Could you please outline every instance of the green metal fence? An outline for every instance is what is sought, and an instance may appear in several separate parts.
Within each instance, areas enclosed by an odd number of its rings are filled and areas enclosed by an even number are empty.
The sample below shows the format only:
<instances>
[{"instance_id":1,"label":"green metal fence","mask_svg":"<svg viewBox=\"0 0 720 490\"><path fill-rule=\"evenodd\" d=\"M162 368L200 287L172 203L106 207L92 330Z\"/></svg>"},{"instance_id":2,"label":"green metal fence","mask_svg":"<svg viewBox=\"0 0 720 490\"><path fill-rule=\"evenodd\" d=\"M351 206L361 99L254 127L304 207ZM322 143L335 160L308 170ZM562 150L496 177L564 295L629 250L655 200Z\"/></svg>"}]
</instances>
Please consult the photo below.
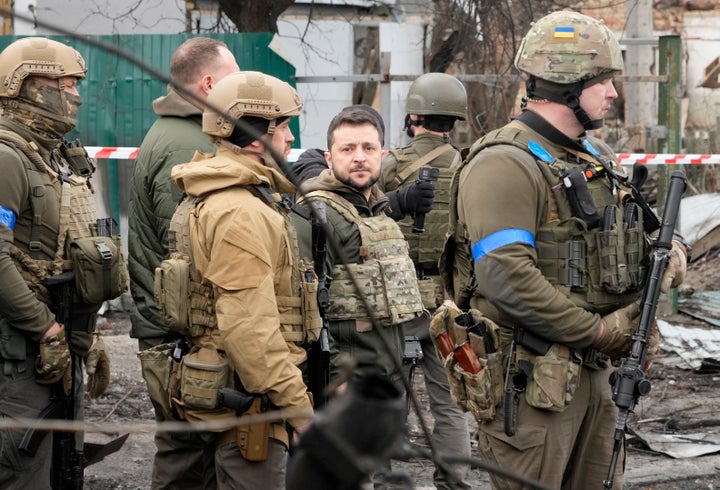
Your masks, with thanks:
<instances>
[{"instance_id":1,"label":"green metal fence","mask_svg":"<svg viewBox=\"0 0 720 490\"><path fill-rule=\"evenodd\" d=\"M88 75L79 88L84 104L80 107L78 127L70 136L79 137L84 144L90 146L139 146L145 133L156 119L151 109L151 100L166 93L166 83L154 77L129 61L116 54L65 36L47 36L76 48L84 57L88 66ZM227 33L203 35L223 40L235 55L241 69L263 71L295 85L295 68L269 48L273 35L269 33ZM185 34L162 35L158 34L142 35L85 36L94 41L112 46L141 60L156 70L168 75L170 59L176 47L193 35ZM15 36L0 36L0 50L20 37ZM299 135L299 124L296 117L292 122L293 134ZM299 136L295 143L300 148Z\"/></svg>"}]
</instances>

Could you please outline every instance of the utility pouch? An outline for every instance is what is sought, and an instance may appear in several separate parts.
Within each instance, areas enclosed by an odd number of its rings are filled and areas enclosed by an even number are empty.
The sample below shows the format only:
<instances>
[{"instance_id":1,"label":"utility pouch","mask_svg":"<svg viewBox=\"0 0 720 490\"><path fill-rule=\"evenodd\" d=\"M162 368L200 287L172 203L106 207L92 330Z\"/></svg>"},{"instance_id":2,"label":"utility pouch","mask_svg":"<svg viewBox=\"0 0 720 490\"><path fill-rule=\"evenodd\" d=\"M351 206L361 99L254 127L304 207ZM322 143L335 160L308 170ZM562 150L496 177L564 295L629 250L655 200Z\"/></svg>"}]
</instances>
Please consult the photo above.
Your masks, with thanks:
<instances>
[{"instance_id":1,"label":"utility pouch","mask_svg":"<svg viewBox=\"0 0 720 490\"><path fill-rule=\"evenodd\" d=\"M84 177L90 177L95 172L96 168L92 160L88 156L87 152L78 139L71 141L63 140L60 149L62 154L67 160L74 173Z\"/></svg>"},{"instance_id":2,"label":"utility pouch","mask_svg":"<svg viewBox=\"0 0 720 490\"><path fill-rule=\"evenodd\" d=\"M265 461L267 458L271 424L269 421L237 427L237 445L244 459L255 462ZM267 403L266 397L256 397L247 413L249 415L253 415L261 413L265 411L263 405Z\"/></svg>"},{"instance_id":3,"label":"utility pouch","mask_svg":"<svg viewBox=\"0 0 720 490\"><path fill-rule=\"evenodd\" d=\"M602 230L597 232L597 251L599 258L600 283L607 293L620 294L627 291L628 281L624 250L625 234L623 230L623 225L616 206L608 205L604 211Z\"/></svg>"},{"instance_id":4,"label":"utility pouch","mask_svg":"<svg viewBox=\"0 0 720 490\"><path fill-rule=\"evenodd\" d=\"M75 271L76 288L82 302L89 304L96 304L120 296L125 290L127 285L124 266L121 262L121 255L113 237L105 236L97 236L75 239L70 246L70 255Z\"/></svg>"},{"instance_id":5,"label":"utility pouch","mask_svg":"<svg viewBox=\"0 0 720 490\"><path fill-rule=\"evenodd\" d=\"M147 385L149 397L156 413L162 417L162 420L172 420L177 418L174 414L171 404L171 396L170 385L173 365L172 352L175 347L173 343L164 343L142 351L137 354L141 364L141 369L142 375Z\"/></svg>"},{"instance_id":6,"label":"utility pouch","mask_svg":"<svg viewBox=\"0 0 720 490\"><path fill-rule=\"evenodd\" d=\"M532 372L528 374L527 386L525 392L526 402L533 407L555 412L562 412L572 400L577 389L580 377L581 361L566 345L554 343L545 355L535 356L522 346L517 347L517 358L529 360L532 364Z\"/></svg>"},{"instance_id":7,"label":"utility pouch","mask_svg":"<svg viewBox=\"0 0 720 490\"><path fill-rule=\"evenodd\" d=\"M181 258L170 258L161 262L160 266L155 269L154 286L154 299L164 321L169 328L187 337L196 337L204 333L204 327L200 325L193 325L190 321L190 309L191 305L190 290L190 263Z\"/></svg>"},{"instance_id":8,"label":"utility pouch","mask_svg":"<svg viewBox=\"0 0 720 490\"><path fill-rule=\"evenodd\" d=\"M502 403L504 368L502 352L497 349L499 327L491 320L483 316L479 311L472 309L464 313L454 306L446 303L439 307L432 319L430 325L431 335L440 353L443 349L438 348L438 334L445 330L451 333L455 343L467 339L480 365L479 372L472 373L462 367L462 359L457 359L458 347L446 356L441 356L448 379L452 398L461 409L472 412L479 424L486 423L494 419L497 407Z\"/></svg>"},{"instance_id":9,"label":"utility pouch","mask_svg":"<svg viewBox=\"0 0 720 490\"><path fill-rule=\"evenodd\" d=\"M225 354L213 349L202 347L184 356L180 365L180 398L185 408L212 410L217 409L218 389L232 386L231 370Z\"/></svg>"},{"instance_id":10,"label":"utility pouch","mask_svg":"<svg viewBox=\"0 0 720 490\"><path fill-rule=\"evenodd\" d=\"M642 212L637 204L633 201L628 201L625 205L623 216L623 221L625 233L625 260L627 268L628 280L628 288L631 290L638 290L643 287L646 274L646 269L642 261L647 254L646 249L646 243L643 231L644 227L643 223L644 217Z\"/></svg>"},{"instance_id":11,"label":"utility pouch","mask_svg":"<svg viewBox=\"0 0 720 490\"><path fill-rule=\"evenodd\" d=\"M587 185L587 181L581 169L577 167L573 167L567 173L562 180L572 213L576 217L584 221L588 229L592 229L600 225L600 218L591 196Z\"/></svg>"},{"instance_id":12,"label":"utility pouch","mask_svg":"<svg viewBox=\"0 0 720 490\"><path fill-rule=\"evenodd\" d=\"M418 285L422 301L423 307L429 309L435 309L443 302L443 289L441 283L437 280L433 278L428 278L424 279L418 280Z\"/></svg>"},{"instance_id":13,"label":"utility pouch","mask_svg":"<svg viewBox=\"0 0 720 490\"><path fill-rule=\"evenodd\" d=\"M301 262L302 269L300 273L302 288L302 311L303 333L303 342L309 344L316 341L319 337L322 326L322 319L320 316L317 297L319 284L317 276L311 263Z\"/></svg>"},{"instance_id":14,"label":"utility pouch","mask_svg":"<svg viewBox=\"0 0 720 490\"><path fill-rule=\"evenodd\" d=\"M18 331L10 326L6 319L0 319L0 359L10 361L22 361L27 359L27 352L26 337Z\"/></svg>"}]
</instances>

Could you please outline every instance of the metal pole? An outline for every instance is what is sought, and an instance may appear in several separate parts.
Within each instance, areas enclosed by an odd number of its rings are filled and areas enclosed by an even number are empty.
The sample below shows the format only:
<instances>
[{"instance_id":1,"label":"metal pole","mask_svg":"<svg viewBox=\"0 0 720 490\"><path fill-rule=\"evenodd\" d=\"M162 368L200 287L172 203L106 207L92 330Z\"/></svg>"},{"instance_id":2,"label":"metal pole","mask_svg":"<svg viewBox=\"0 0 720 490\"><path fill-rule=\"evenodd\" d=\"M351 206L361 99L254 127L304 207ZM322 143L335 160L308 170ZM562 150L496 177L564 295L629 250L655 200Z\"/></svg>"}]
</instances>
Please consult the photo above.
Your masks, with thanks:
<instances>
[{"instance_id":1,"label":"metal pole","mask_svg":"<svg viewBox=\"0 0 720 490\"><path fill-rule=\"evenodd\" d=\"M660 149L667 153L681 153L682 142L681 133L682 70L682 42L680 36L674 35L660 36L659 43L659 72L668 76L668 81L659 84L658 116L658 123L667 128L667 137ZM662 215L666 191L672 172L679 169L676 164L658 165L658 183L657 204L658 214ZM668 303L672 314L676 314L678 310L677 305L678 299L677 290L673 289L668 292ZM679 214L675 225L679 229L681 216Z\"/></svg>"}]
</instances>

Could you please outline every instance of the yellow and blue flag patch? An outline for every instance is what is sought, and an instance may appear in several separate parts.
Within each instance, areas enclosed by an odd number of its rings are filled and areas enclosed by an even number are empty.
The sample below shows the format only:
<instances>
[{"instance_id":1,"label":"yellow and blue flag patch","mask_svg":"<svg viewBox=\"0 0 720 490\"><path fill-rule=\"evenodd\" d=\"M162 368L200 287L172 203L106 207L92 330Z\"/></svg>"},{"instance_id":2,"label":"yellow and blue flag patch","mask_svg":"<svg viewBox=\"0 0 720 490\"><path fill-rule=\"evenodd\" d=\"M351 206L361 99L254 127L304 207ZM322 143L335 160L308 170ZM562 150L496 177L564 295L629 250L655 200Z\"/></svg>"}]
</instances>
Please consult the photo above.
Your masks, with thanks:
<instances>
[{"instance_id":1,"label":"yellow and blue flag patch","mask_svg":"<svg viewBox=\"0 0 720 490\"><path fill-rule=\"evenodd\" d=\"M553 34L553 39L574 39L576 35L575 28L573 27L555 27Z\"/></svg>"}]
</instances>

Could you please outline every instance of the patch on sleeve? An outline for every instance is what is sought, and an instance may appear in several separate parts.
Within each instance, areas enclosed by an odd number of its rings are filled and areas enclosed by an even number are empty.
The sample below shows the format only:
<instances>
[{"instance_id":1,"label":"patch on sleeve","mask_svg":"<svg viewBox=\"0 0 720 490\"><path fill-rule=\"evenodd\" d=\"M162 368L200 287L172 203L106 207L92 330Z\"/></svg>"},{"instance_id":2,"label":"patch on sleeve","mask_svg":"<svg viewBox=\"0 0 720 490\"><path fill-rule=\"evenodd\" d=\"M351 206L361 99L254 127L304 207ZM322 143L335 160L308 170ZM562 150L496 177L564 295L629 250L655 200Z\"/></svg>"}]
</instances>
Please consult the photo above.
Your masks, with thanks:
<instances>
[{"instance_id":1,"label":"patch on sleeve","mask_svg":"<svg viewBox=\"0 0 720 490\"><path fill-rule=\"evenodd\" d=\"M15 213L11 210L5 207L0 205L0 224L4 225L13 230L16 222L16 217Z\"/></svg>"}]
</instances>

